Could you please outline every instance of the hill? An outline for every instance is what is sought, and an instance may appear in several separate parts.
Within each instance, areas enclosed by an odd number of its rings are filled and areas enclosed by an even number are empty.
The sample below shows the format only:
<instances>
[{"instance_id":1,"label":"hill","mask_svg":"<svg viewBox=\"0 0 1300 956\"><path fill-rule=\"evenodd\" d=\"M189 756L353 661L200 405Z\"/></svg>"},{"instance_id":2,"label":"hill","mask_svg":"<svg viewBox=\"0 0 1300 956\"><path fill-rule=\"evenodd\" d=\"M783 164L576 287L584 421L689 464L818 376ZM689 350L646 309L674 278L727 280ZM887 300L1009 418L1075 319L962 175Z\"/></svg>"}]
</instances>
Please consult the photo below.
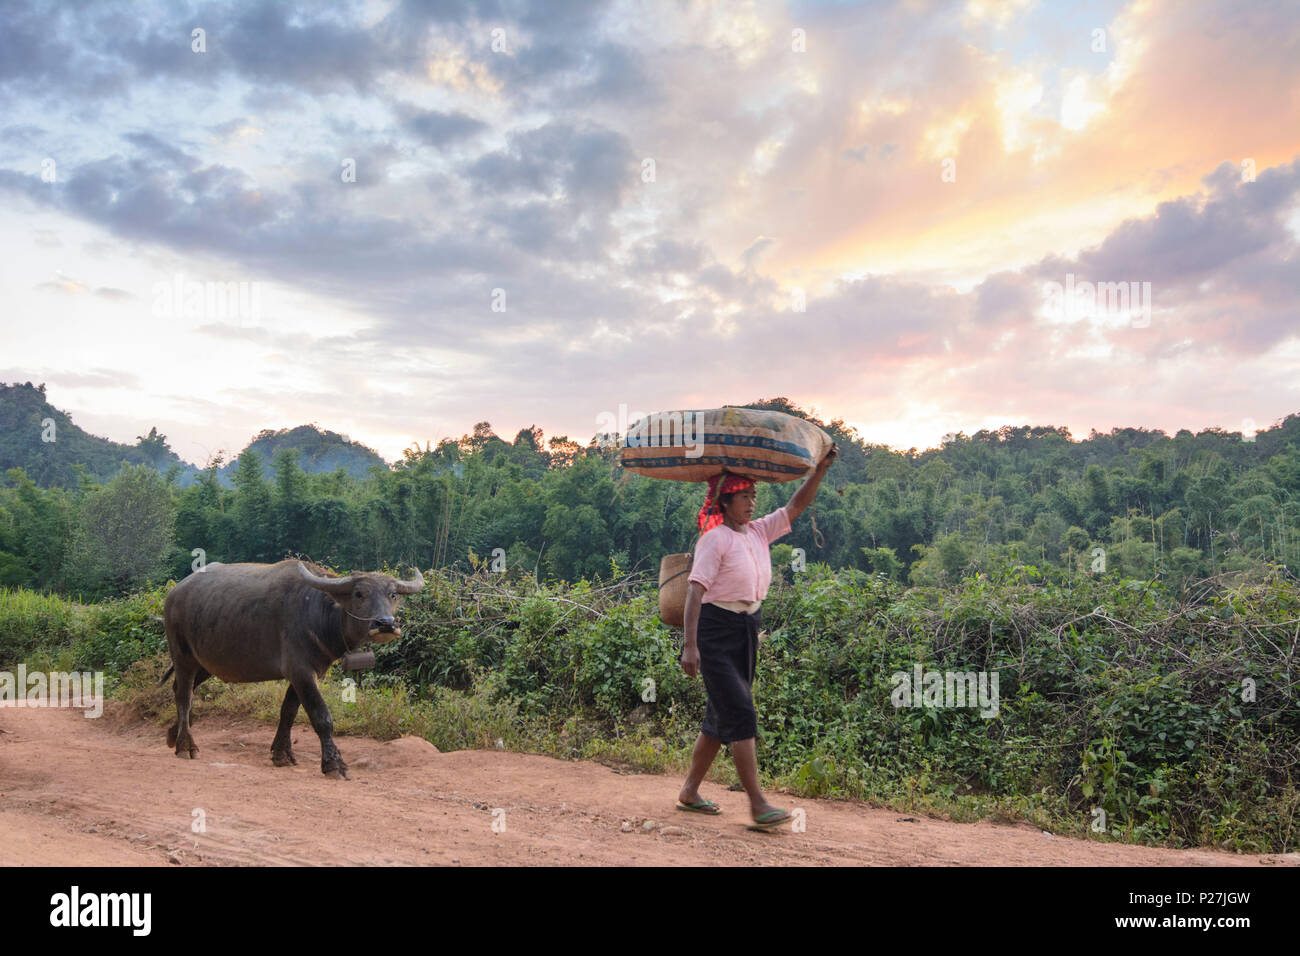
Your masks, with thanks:
<instances>
[{"instance_id":1,"label":"hill","mask_svg":"<svg viewBox=\"0 0 1300 956\"><path fill-rule=\"evenodd\" d=\"M328 473L342 468L349 476L360 479L365 478L373 467L387 468L387 464L377 452L336 432L320 429L314 425L302 425L292 429L262 430L240 454L250 451L255 452L263 463L270 464L278 452L285 448L297 451L299 465L307 474ZM218 471L222 484L229 487L237 458Z\"/></svg>"},{"instance_id":2,"label":"hill","mask_svg":"<svg viewBox=\"0 0 1300 956\"><path fill-rule=\"evenodd\" d=\"M179 487L189 487L201 469L181 459L168 445L167 438L153 427L132 446L87 433L65 412L51 405L45 398L45 386L26 383L10 385L0 383L0 474L12 468L20 468L40 487L76 488L82 474L91 482L102 484L111 480L124 464L147 465L165 475L173 473ZM388 467L375 451L340 434L311 425L303 425L292 429L262 430L239 454L252 450L268 465L282 448L297 450L300 467L309 474L333 472L341 467L351 478L365 478L373 466ZM217 471L221 484L229 488L237 457Z\"/></svg>"},{"instance_id":3,"label":"hill","mask_svg":"<svg viewBox=\"0 0 1300 956\"><path fill-rule=\"evenodd\" d=\"M0 383L0 472L20 466L37 485L44 487L60 486L70 488L79 484L79 470L90 480L102 483L111 479L123 464L146 464L163 473L175 467L181 484L188 484L198 469L182 460L167 445L166 437L153 428L133 446L92 435L75 424L68 414L49 404L45 397L45 386L26 383L11 385Z\"/></svg>"}]
</instances>

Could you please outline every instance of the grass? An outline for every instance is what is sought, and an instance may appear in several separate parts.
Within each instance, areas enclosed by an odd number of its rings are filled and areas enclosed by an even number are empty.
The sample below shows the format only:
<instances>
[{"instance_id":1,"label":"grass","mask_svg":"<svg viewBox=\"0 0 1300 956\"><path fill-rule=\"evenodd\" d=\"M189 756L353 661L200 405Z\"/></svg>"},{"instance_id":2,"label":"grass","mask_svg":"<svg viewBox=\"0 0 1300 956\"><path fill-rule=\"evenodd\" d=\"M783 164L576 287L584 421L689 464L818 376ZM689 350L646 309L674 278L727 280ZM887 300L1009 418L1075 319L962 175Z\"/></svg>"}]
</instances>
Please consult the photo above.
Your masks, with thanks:
<instances>
[{"instance_id":1,"label":"grass","mask_svg":"<svg viewBox=\"0 0 1300 956\"><path fill-rule=\"evenodd\" d=\"M849 800L959 821L986 819L1026 822L1061 835L1156 846L1212 846L1247 852L1284 852L1294 848L1300 797L1292 781L1300 750L1292 701L1296 680L1276 648L1292 637L1300 594L1288 578L1179 598L1137 581L1079 582L1073 588L973 579L949 590L902 589L859 574L816 571L771 594L770 633L755 694L762 730L758 753L763 787L792 797ZM529 590L480 576L430 575L429 590L404 606L405 640L379 649L377 666L351 688L334 675L321 683L338 732L389 739L412 733L444 750L497 749L598 762L622 772L685 776L704 704L701 687L681 676L675 643L655 619L653 603L634 588ZM159 622L163 587L89 607L29 592L0 591L0 665L25 660L31 670L104 670L109 695L125 701L162 729L175 717L170 686L156 686L169 661ZM1005 699L998 719L987 723L962 712L898 709L889 703L887 674L914 661L1002 671ZM285 682L229 686L213 680L199 688L195 710L265 723L268 747L284 695ZM734 765L724 754L714 764L709 781L723 787L737 782ZM1244 707L1238 691L1242 674L1261 675L1259 701ZM1110 832L1093 833L1092 807L1107 810ZM640 706L645 676L657 685L656 704Z\"/></svg>"},{"instance_id":2,"label":"grass","mask_svg":"<svg viewBox=\"0 0 1300 956\"><path fill-rule=\"evenodd\" d=\"M470 693L439 688L430 698L416 698L403 685L348 687L343 681L327 678L319 683L337 733L391 740L407 735L421 736L442 751L496 748L498 739L505 749L528 751L533 740L543 737L536 726L537 721L521 718L512 704L491 701L483 688ZM257 721L276 727L287 683L279 681L250 684L227 684L213 677L198 688L193 705L195 723L214 714ZM169 726L176 714L170 682L157 684L170 662L164 654L134 664L123 677L116 696L146 720L161 727ZM305 711L300 709L295 725L311 727Z\"/></svg>"},{"instance_id":3,"label":"grass","mask_svg":"<svg viewBox=\"0 0 1300 956\"><path fill-rule=\"evenodd\" d=\"M95 608L64 600L59 597L22 589L0 588L0 667L25 662L34 667L33 661L39 659L43 663L61 661L71 662L71 656L61 656L60 650L70 650L76 642L89 636L95 620Z\"/></svg>"},{"instance_id":4,"label":"grass","mask_svg":"<svg viewBox=\"0 0 1300 956\"><path fill-rule=\"evenodd\" d=\"M337 733L391 740L408 734L422 737L443 752L467 749L499 749L569 759L589 760L629 772L686 774L697 727L691 723L688 743L682 739L688 728L674 741L655 735L647 724L625 734L610 739L599 722L572 716L557 727L541 717L526 717L511 702L495 700L482 680L471 692L435 687L428 697L416 697L402 685L366 684L350 689L341 681L329 678L319 682ZM196 691L193 709L195 723L214 715L260 722L271 728L277 725L286 684L279 681L254 684L227 684L213 677ZM171 683L158 684L169 664L166 654L138 662L125 673L115 696L146 721L164 729L176 716ZM709 779L728 786L738 781L732 763L719 758ZM295 726L311 727L304 711L300 710Z\"/></svg>"}]
</instances>

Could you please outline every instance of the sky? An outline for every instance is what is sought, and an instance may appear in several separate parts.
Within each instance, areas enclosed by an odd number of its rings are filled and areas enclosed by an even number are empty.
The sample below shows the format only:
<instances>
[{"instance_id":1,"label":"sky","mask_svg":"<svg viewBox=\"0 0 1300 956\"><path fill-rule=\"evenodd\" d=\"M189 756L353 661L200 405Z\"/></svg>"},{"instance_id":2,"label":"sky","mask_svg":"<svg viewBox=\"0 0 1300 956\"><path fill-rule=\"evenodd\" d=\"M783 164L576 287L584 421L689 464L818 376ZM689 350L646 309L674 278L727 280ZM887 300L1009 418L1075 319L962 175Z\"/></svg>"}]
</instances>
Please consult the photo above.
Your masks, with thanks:
<instances>
[{"instance_id":1,"label":"sky","mask_svg":"<svg viewBox=\"0 0 1300 956\"><path fill-rule=\"evenodd\" d=\"M346 434L395 461L409 445L464 435L485 420L506 440L530 425L587 444L604 415L714 407L780 396L896 449L935 447L949 433L1020 424L1066 426L1078 438L1119 427L1255 430L1300 410L1300 4L1262 0L780 2L400 0L308 4L270 0L242 3L9 3L0 33L0 381L46 383L48 400L92 433L130 443L156 425L186 461L239 451L257 431L311 423Z\"/></svg>"}]
</instances>

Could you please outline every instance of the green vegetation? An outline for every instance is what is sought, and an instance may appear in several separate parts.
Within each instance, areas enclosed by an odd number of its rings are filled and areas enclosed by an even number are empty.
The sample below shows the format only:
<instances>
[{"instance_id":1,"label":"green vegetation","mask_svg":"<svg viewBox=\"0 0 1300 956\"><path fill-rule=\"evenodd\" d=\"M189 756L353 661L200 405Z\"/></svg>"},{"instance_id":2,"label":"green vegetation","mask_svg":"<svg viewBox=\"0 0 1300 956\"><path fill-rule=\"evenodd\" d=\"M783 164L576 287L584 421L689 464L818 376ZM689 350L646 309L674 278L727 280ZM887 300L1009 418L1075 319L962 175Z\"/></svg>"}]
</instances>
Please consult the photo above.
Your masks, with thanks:
<instances>
[{"instance_id":1,"label":"green vegetation","mask_svg":"<svg viewBox=\"0 0 1300 956\"><path fill-rule=\"evenodd\" d=\"M1058 832L1159 845L1212 845L1253 852L1283 852L1295 846L1300 733L1293 637L1300 617L1300 587L1277 569L1219 577L1183 590L1110 572L1090 577L1014 564L949 587L905 587L883 575L813 565L801 574L780 567L764 610L766 630L755 690L765 783L805 795L865 800L960 819L1026 819ZM595 759L631 770L679 773L685 768L704 708L703 686L680 673L678 638L656 619L653 587L641 574L570 585L480 571L430 573L427 589L403 606L404 637L376 648L377 662L348 703L337 671L323 686L339 729L386 738L414 732L443 749L502 747L569 758ZM157 620L163 588L85 608L25 592L0 592L0 668L21 661L106 670L109 686L161 727L173 718L170 688L156 685L168 662ZM919 664L927 671L987 671L999 674L998 714L986 720L973 708L894 707L894 676ZM275 723L284 685L225 686L214 680L201 687L196 713L219 711ZM718 761L715 780L732 782L730 762ZM1105 812L1106 831L1093 832L1098 810Z\"/></svg>"},{"instance_id":2,"label":"green vegetation","mask_svg":"<svg viewBox=\"0 0 1300 956\"><path fill-rule=\"evenodd\" d=\"M125 671L139 660L168 653L161 622L164 587L99 604L84 605L21 589L0 588L0 669L11 669L20 662L53 670L104 670L110 690Z\"/></svg>"},{"instance_id":3,"label":"green vegetation","mask_svg":"<svg viewBox=\"0 0 1300 956\"><path fill-rule=\"evenodd\" d=\"M97 609L67 602L56 596L23 590L0 588L0 668L22 662L40 648L69 648L87 638L91 632Z\"/></svg>"},{"instance_id":4,"label":"green vegetation","mask_svg":"<svg viewBox=\"0 0 1300 956\"><path fill-rule=\"evenodd\" d=\"M310 474L331 473L341 470L352 478L364 479L374 467L385 468L385 462L376 452L335 432L304 425L292 429L262 430L239 456L251 451L262 461L273 462L280 453L286 451L293 453L303 469ZM223 475L238 466L236 461L222 470Z\"/></svg>"},{"instance_id":5,"label":"green vegetation","mask_svg":"<svg viewBox=\"0 0 1300 956\"><path fill-rule=\"evenodd\" d=\"M153 429L134 446L117 443L89 434L72 422L69 416L45 402L45 385L35 386L29 383L11 385L0 383L0 471L20 467L38 486L76 488L86 481L106 481L112 478L123 464L146 465L162 473L174 469L178 480L197 472L194 467L185 463L167 447L166 438Z\"/></svg>"},{"instance_id":6,"label":"green vegetation","mask_svg":"<svg viewBox=\"0 0 1300 956\"><path fill-rule=\"evenodd\" d=\"M582 446L562 436L545 441L539 428L522 429L507 443L481 421L469 435L409 449L391 469L355 443L311 427L261 434L230 466L214 461L185 487L177 470L149 481L150 464L128 465L97 482L85 468L71 481L46 487L31 478L49 455L64 455L64 430L56 443L40 443L38 421L24 423L27 465L6 471L0 491L0 583L99 599L188 574L195 561L271 561L297 554L338 568L371 568L384 564L468 570L476 558L503 558L509 571L555 581L610 580L616 569L653 572L664 554L685 551L692 545L703 488L621 472L614 447ZM1127 428L1074 443L1063 428L1014 427L950 437L939 450L898 452L865 443L841 422L820 423L842 448L812 512L824 543L805 516L782 544L801 549L806 559L921 586L946 586L1012 563L1064 570L1079 579L1106 569L1178 587L1184 582L1270 564L1300 566L1300 414L1249 439L1213 429L1173 436ZM796 483L759 486L758 512L765 513L788 501ZM809 417L782 398L753 404ZM165 439L152 431L142 444L165 448Z\"/></svg>"},{"instance_id":7,"label":"green vegetation","mask_svg":"<svg viewBox=\"0 0 1300 956\"><path fill-rule=\"evenodd\" d=\"M822 542L806 517L773 551L777 579L764 610L768 631L755 690L766 781L804 794L869 800L966 819L1006 816L1096 838L1280 852L1294 847L1300 727L1295 668L1300 552L1300 414L1248 439L1213 429L1194 435L1123 429L1075 443L1063 428L1025 427L949 437L942 448L919 453L868 445L838 420L823 425L841 447L813 511ZM621 473L614 449L523 429L508 443L482 421L463 438L410 449L389 469L340 436L310 428L263 434L229 467L216 460L186 485L156 430L141 438L140 458L76 461L78 431L62 418L57 443L40 443L43 392L19 385L0 395L5 423L21 404L21 435L5 430L0 451L12 463L0 491L0 664L106 670L112 690L164 724L171 719L169 690L153 686L168 662L158 620L166 585L202 561L271 561L298 554L337 568L430 567L427 589L406 604L404 638L380 649L354 704L342 700L338 679L325 683L340 728L383 736L418 732L442 749L498 746L657 771L683 770L704 709L703 686L681 675L676 635L658 622L652 580L661 556L691 547L702 488ZM973 709L895 707L893 673L923 670L998 673L998 715L986 720ZM275 721L281 686L228 687L205 684L198 704ZM795 487L760 485L759 513L783 505ZM753 405L804 415L782 398ZM732 780L730 763L718 762L717 779Z\"/></svg>"},{"instance_id":8,"label":"green vegetation","mask_svg":"<svg viewBox=\"0 0 1300 956\"><path fill-rule=\"evenodd\" d=\"M68 415L45 401L45 386L28 383L9 385L0 383L0 473L18 467L39 487L76 489L93 482L106 483L125 465L141 465L157 472L179 487L189 487L202 470L183 461L170 447L166 437L153 427L132 446L89 434L74 423ZM305 471L312 474L340 471L354 479L364 479L373 467L385 468L383 460L375 451L342 435L305 424L293 429L263 430L228 464L222 451L211 462L221 486L229 488L240 455L251 450L263 461L272 461L283 449L296 452Z\"/></svg>"}]
</instances>

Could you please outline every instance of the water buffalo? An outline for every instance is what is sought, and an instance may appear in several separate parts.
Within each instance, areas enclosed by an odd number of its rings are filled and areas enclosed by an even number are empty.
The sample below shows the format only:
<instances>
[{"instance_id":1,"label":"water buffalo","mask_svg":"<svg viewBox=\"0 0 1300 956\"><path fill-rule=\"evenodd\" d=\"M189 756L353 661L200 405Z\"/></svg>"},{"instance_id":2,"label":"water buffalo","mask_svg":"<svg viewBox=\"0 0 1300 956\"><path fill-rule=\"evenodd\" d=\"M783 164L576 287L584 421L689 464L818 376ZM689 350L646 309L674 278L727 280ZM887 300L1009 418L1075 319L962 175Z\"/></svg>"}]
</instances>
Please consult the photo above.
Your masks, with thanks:
<instances>
[{"instance_id":1,"label":"water buffalo","mask_svg":"<svg viewBox=\"0 0 1300 956\"><path fill-rule=\"evenodd\" d=\"M417 570L413 579L405 582L381 573L360 573L331 578L321 567L294 559L272 564L211 564L175 585L164 602L164 623L173 665L177 718L166 737L178 757L196 758L198 752L189 727L193 689L213 675L230 684L285 679L289 682L271 752L275 766L296 765L289 736L301 702L322 744L322 772L335 778L347 778L346 767L332 737L333 721L316 682L336 659L372 640L382 643L398 636L394 615L403 595L418 593L425 583Z\"/></svg>"}]
</instances>

